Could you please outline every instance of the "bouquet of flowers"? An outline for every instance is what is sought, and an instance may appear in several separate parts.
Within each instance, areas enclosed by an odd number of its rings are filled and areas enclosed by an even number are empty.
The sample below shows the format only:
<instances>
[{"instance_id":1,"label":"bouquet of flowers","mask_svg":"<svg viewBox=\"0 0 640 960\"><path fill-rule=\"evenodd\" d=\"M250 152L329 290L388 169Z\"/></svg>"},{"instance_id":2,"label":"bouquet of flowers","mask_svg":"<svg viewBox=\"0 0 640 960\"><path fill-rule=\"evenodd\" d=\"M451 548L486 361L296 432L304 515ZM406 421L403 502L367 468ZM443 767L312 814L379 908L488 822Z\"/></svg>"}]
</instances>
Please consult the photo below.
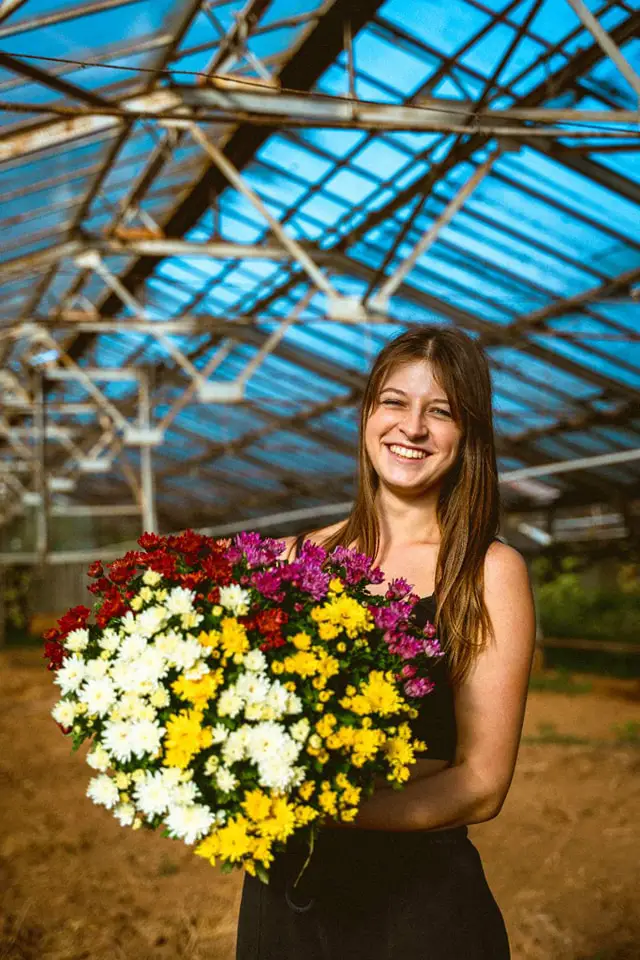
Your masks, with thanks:
<instances>
[{"instance_id":1,"label":"bouquet of flowers","mask_svg":"<svg viewBox=\"0 0 640 960\"><path fill-rule=\"evenodd\" d=\"M90 565L91 591L97 598L93 621L88 607L72 608L45 637L45 655L62 695L51 714L76 749L86 740L92 741L86 760L97 773L90 781L87 796L111 810L123 826L164 828L165 835L195 846L195 853L228 870L238 865L267 882L270 863L294 833L302 834L312 847L314 834L326 819L352 821L380 775L397 788L406 781L416 753L426 747L413 737L410 724L422 698L433 689L428 667L441 653L432 624L421 630L409 621L416 598L405 581L392 581L384 595L373 595L368 588L385 580L368 557L338 546L330 553L308 541L294 562L279 560L285 544L248 532L231 540L215 540L188 531L178 536L143 535L136 550L103 568L99 561Z\"/></svg>"}]
</instances>

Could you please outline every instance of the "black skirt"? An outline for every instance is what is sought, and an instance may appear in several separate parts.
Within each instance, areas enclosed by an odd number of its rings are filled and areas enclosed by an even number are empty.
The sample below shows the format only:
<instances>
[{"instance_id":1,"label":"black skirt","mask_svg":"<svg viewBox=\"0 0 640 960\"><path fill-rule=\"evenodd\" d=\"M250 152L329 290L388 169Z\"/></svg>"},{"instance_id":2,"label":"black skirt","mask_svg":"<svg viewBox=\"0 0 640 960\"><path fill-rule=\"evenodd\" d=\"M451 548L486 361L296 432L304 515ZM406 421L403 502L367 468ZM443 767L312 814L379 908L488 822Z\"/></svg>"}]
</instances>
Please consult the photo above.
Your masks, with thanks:
<instances>
[{"instance_id":1,"label":"black skirt","mask_svg":"<svg viewBox=\"0 0 640 960\"><path fill-rule=\"evenodd\" d=\"M271 870L271 879L268 887L252 877L245 877L239 920L236 960L419 960L510 960L509 944L503 918L488 885L477 849L469 839L466 826L442 831L388 832L351 829L327 829L321 832L310 863L297 886L296 879L306 856L300 851L292 851L278 857Z\"/></svg>"}]
</instances>

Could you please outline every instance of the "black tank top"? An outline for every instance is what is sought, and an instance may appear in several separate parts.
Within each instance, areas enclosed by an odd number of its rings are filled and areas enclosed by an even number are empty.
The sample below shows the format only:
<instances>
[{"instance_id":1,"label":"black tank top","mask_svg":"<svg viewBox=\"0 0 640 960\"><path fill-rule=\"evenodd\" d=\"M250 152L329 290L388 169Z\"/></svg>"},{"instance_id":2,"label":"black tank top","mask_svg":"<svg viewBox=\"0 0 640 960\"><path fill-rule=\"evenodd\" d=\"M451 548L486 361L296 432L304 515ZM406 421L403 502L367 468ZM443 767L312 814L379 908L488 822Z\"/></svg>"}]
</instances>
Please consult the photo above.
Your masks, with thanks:
<instances>
[{"instance_id":1,"label":"black tank top","mask_svg":"<svg viewBox=\"0 0 640 960\"><path fill-rule=\"evenodd\" d=\"M455 756L457 736L453 691L446 654L434 661L431 671L431 676L435 685L434 689L422 699L419 715L412 722L412 729L415 736L427 744L427 751L416 756L427 759L438 759L452 762ZM423 627L429 622L435 622L436 607L435 596L420 598L413 611L413 616L417 625Z\"/></svg>"}]
</instances>

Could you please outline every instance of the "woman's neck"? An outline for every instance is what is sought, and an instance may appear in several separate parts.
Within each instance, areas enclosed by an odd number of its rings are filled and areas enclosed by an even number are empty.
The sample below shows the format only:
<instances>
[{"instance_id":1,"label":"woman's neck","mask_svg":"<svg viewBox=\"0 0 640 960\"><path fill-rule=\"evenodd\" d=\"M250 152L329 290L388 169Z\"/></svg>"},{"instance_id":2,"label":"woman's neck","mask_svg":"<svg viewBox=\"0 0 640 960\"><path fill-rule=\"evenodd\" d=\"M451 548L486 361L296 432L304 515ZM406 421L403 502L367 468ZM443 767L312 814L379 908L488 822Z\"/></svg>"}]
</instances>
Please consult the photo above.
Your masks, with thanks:
<instances>
[{"instance_id":1,"label":"woman's neck","mask_svg":"<svg viewBox=\"0 0 640 960\"><path fill-rule=\"evenodd\" d=\"M419 543L440 544L440 532L437 515L438 497L437 491L415 500L406 500L381 487L376 494L376 506L380 527L381 542L388 544L414 544Z\"/></svg>"}]
</instances>

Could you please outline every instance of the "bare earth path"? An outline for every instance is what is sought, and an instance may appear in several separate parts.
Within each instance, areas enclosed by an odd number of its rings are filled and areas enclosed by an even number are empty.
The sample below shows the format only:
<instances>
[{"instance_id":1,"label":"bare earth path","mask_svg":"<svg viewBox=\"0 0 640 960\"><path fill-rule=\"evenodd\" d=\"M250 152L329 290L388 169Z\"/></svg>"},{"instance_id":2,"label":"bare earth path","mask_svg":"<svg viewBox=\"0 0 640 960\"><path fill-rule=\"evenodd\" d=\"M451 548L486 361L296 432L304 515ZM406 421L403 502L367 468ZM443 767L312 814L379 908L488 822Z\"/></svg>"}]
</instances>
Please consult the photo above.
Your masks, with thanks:
<instances>
[{"instance_id":1,"label":"bare earth path","mask_svg":"<svg viewBox=\"0 0 640 960\"><path fill-rule=\"evenodd\" d=\"M83 796L90 771L48 717L56 693L37 650L9 650L0 656L0 960L232 960L240 878L222 876L178 843L148 833L127 831ZM636 682L594 681L594 692L575 696L544 692L531 692L522 749L512 791L498 819L472 829L472 836L483 855L487 875L507 920L514 960L638 960L640 953L639 861L640 755L637 738L640 722L640 685Z\"/></svg>"}]
</instances>

